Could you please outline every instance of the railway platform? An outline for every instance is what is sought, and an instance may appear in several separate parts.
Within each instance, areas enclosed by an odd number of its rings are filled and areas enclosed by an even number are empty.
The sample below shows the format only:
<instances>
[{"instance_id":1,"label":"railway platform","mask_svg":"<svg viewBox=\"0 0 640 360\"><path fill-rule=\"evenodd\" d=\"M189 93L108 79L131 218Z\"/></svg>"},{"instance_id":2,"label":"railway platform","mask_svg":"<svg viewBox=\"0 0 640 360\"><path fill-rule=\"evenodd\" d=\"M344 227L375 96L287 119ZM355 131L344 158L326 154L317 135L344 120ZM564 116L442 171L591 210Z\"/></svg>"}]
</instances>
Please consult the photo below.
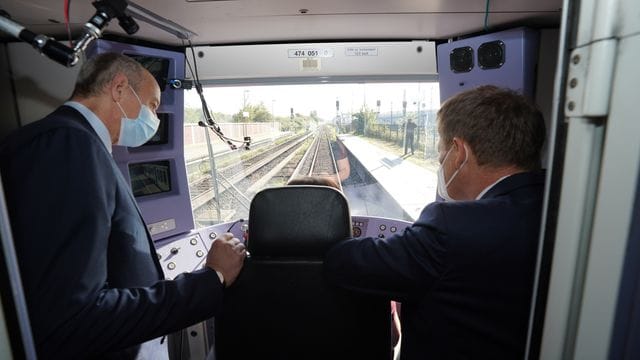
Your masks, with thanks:
<instances>
[{"instance_id":1,"label":"railway platform","mask_svg":"<svg viewBox=\"0 0 640 360\"><path fill-rule=\"evenodd\" d=\"M342 134L337 136L346 148L390 195L394 198L406 213L415 220L426 205L435 200L437 185L437 173L408 161L405 157L386 151L369 142L364 138L347 134Z\"/></svg>"}]
</instances>

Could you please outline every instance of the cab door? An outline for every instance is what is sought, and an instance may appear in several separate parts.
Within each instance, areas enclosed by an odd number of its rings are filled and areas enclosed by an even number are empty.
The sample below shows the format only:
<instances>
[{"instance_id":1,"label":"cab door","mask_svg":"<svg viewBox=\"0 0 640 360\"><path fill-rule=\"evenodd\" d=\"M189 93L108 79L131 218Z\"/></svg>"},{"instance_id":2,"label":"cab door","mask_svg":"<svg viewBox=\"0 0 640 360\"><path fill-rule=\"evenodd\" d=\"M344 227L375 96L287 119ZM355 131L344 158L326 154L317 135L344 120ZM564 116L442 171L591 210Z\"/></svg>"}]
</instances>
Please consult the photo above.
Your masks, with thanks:
<instances>
[{"instance_id":1,"label":"cab door","mask_svg":"<svg viewBox=\"0 0 640 360\"><path fill-rule=\"evenodd\" d=\"M562 183L557 209L548 208L548 215L557 212L554 240L545 244L552 247L552 260L549 272L548 294L542 310L539 300L535 312L545 311L538 355L535 348L535 323L531 332L529 358L568 359L639 358L638 346L630 346L628 341L635 332L637 338L640 320L637 314L633 315L634 294L638 292L638 225L639 219L637 199L640 164L640 122L638 115L640 73L637 68L640 51L640 3L636 0L584 0L573 3L565 13L563 28L566 57L563 62L567 71L557 79L557 100L558 120L566 123L566 146L554 156L562 156L564 166L554 176L561 176ZM577 24L571 24L571 14L579 15ZM537 287L540 295L545 283Z\"/></svg>"}]
</instances>

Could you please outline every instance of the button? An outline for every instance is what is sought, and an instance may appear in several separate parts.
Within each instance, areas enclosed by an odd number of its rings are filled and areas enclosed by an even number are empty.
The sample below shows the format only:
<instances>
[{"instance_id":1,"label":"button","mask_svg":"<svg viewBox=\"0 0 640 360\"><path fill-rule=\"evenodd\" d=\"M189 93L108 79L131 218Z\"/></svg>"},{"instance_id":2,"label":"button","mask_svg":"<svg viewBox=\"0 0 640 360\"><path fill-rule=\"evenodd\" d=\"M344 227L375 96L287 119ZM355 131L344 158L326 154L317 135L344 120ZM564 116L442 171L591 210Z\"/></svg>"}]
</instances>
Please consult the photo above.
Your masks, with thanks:
<instances>
[{"instance_id":1,"label":"button","mask_svg":"<svg viewBox=\"0 0 640 360\"><path fill-rule=\"evenodd\" d=\"M360 237L362 235L362 231L360 227L355 226L354 228L353 226L353 233L354 237Z\"/></svg>"},{"instance_id":2,"label":"button","mask_svg":"<svg viewBox=\"0 0 640 360\"><path fill-rule=\"evenodd\" d=\"M197 258L198 257L202 257L204 256L204 252L202 250L198 250L196 253Z\"/></svg>"},{"instance_id":3,"label":"button","mask_svg":"<svg viewBox=\"0 0 640 360\"><path fill-rule=\"evenodd\" d=\"M377 236L380 238L384 239L385 237L385 235L381 233Z\"/></svg>"},{"instance_id":4,"label":"button","mask_svg":"<svg viewBox=\"0 0 640 360\"><path fill-rule=\"evenodd\" d=\"M390 229L391 232L394 233L397 231L397 227L395 226L391 226Z\"/></svg>"},{"instance_id":5,"label":"button","mask_svg":"<svg viewBox=\"0 0 640 360\"><path fill-rule=\"evenodd\" d=\"M197 246L197 240L195 237L190 239L190 244L195 246L196 244Z\"/></svg>"},{"instance_id":6,"label":"button","mask_svg":"<svg viewBox=\"0 0 640 360\"><path fill-rule=\"evenodd\" d=\"M174 255L178 254L179 250L179 248L175 248L175 247L171 249L170 252L170 253Z\"/></svg>"},{"instance_id":7,"label":"button","mask_svg":"<svg viewBox=\"0 0 640 360\"><path fill-rule=\"evenodd\" d=\"M174 270L176 267L175 263L171 262L169 264L168 262L167 268L170 270Z\"/></svg>"},{"instance_id":8,"label":"button","mask_svg":"<svg viewBox=\"0 0 640 360\"><path fill-rule=\"evenodd\" d=\"M217 236L218 235L214 232L212 232L209 234L209 238L211 239L215 239Z\"/></svg>"},{"instance_id":9,"label":"button","mask_svg":"<svg viewBox=\"0 0 640 360\"><path fill-rule=\"evenodd\" d=\"M382 231L386 230L386 225L382 224L379 226L380 231L381 230Z\"/></svg>"}]
</instances>

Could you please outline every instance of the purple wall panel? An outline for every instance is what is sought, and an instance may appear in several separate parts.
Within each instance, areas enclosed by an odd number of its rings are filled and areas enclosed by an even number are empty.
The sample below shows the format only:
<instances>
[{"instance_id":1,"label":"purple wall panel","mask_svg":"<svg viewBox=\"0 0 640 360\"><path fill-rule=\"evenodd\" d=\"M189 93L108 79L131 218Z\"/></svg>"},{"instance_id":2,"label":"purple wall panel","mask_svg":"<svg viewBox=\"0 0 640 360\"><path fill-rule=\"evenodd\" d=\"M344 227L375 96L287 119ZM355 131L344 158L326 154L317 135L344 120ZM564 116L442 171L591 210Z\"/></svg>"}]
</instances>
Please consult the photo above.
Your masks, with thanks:
<instances>
[{"instance_id":1,"label":"purple wall panel","mask_svg":"<svg viewBox=\"0 0 640 360\"><path fill-rule=\"evenodd\" d=\"M437 58L440 88L440 95L441 103L450 97L462 91L482 85L490 84L513 89L533 99L536 74L535 73L538 56L539 33L535 30L524 28L518 28L474 37L438 45L437 50ZM484 43L499 40L504 43L505 61L501 68L494 69L482 69L478 64L478 48ZM450 67L450 54L453 49L468 46L473 49L473 68L468 72L454 73Z\"/></svg>"}]
</instances>

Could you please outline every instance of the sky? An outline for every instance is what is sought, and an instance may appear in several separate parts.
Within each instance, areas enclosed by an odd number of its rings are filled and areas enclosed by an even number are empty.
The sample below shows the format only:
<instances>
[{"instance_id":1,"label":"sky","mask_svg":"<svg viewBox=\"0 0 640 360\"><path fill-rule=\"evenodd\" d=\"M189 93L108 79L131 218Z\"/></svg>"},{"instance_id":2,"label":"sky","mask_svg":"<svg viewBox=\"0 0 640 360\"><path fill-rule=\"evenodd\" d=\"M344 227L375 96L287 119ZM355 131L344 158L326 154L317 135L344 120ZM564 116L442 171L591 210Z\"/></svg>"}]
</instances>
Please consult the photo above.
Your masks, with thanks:
<instances>
[{"instance_id":1,"label":"sky","mask_svg":"<svg viewBox=\"0 0 640 360\"><path fill-rule=\"evenodd\" d=\"M306 115L315 110L321 119L330 120L336 116L336 99L339 103L341 113L349 113L358 112L365 103L370 109L377 110L377 101L380 100L380 112L398 114L402 113L403 99L407 100L407 112L416 112L419 105L422 110L438 109L440 105L438 83L370 83L366 84L329 84L246 86L213 87L205 88L204 92L207 103L211 111L229 114L237 113L242 106L244 102L256 105L262 102L268 110L273 112L277 116L289 116L292 106L295 113ZM185 91L185 107L200 107L200 102L195 90Z\"/></svg>"}]
</instances>

